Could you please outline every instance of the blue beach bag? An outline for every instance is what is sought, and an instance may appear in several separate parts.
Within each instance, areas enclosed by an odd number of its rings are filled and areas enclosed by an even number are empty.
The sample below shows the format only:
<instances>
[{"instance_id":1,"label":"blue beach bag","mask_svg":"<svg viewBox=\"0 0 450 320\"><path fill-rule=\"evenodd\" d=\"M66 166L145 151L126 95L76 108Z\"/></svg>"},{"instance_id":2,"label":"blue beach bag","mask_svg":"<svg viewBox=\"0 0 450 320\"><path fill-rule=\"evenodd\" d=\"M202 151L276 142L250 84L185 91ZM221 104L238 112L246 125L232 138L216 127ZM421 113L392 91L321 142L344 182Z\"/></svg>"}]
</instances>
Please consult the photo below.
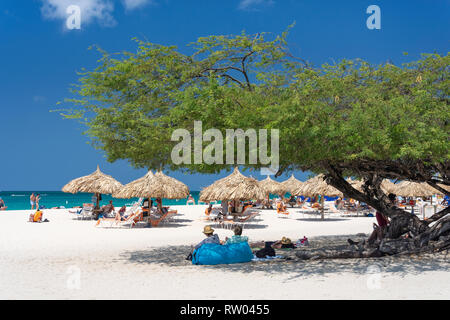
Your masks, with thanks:
<instances>
[{"instance_id":1,"label":"blue beach bag","mask_svg":"<svg viewBox=\"0 0 450 320\"><path fill-rule=\"evenodd\" d=\"M202 246L194 251L192 257L192 263L196 265L208 265L229 264L250 262L253 258L253 254L250 247L247 242L240 242L242 243L220 245L218 244L211 244L211 243L202 245Z\"/></svg>"}]
</instances>

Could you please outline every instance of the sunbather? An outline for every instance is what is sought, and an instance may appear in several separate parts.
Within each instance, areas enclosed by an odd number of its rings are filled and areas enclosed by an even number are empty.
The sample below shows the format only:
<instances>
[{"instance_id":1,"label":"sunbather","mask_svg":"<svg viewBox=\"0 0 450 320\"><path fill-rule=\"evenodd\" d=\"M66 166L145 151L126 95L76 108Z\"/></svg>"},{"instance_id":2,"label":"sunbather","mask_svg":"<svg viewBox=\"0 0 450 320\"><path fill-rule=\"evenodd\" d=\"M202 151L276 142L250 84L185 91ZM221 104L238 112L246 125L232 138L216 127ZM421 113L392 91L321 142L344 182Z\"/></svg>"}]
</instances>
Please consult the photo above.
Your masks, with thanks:
<instances>
[{"instance_id":1,"label":"sunbather","mask_svg":"<svg viewBox=\"0 0 450 320\"><path fill-rule=\"evenodd\" d=\"M289 214L288 210L287 212L287 207L285 206L283 201L279 201L278 203L277 201L277 213L284 214Z\"/></svg>"},{"instance_id":2,"label":"sunbather","mask_svg":"<svg viewBox=\"0 0 450 320\"><path fill-rule=\"evenodd\" d=\"M284 236L281 240L275 241L262 241L251 243L250 246L252 248L263 248L269 246L275 249L295 248L295 246L289 238L285 237Z\"/></svg>"},{"instance_id":3,"label":"sunbather","mask_svg":"<svg viewBox=\"0 0 450 320\"><path fill-rule=\"evenodd\" d=\"M210 215L212 211L212 206L214 206L210 203L208 207L205 211L205 213L208 217Z\"/></svg>"},{"instance_id":4,"label":"sunbather","mask_svg":"<svg viewBox=\"0 0 450 320\"><path fill-rule=\"evenodd\" d=\"M124 215L126 211L126 206L124 206L126 205L122 206L120 210L117 213L115 217L117 221L118 220L124 221L126 219L126 215L125 217Z\"/></svg>"},{"instance_id":5,"label":"sunbather","mask_svg":"<svg viewBox=\"0 0 450 320\"><path fill-rule=\"evenodd\" d=\"M40 209L33 214L30 214L29 221L32 222L47 222L48 220L46 219L43 221L43 213Z\"/></svg>"},{"instance_id":6,"label":"sunbather","mask_svg":"<svg viewBox=\"0 0 450 320\"><path fill-rule=\"evenodd\" d=\"M111 212L114 212L115 208L114 208L112 200L110 200L108 205L103 206L101 209L101 214L103 214L103 217L107 217Z\"/></svg>"}]
</instances>

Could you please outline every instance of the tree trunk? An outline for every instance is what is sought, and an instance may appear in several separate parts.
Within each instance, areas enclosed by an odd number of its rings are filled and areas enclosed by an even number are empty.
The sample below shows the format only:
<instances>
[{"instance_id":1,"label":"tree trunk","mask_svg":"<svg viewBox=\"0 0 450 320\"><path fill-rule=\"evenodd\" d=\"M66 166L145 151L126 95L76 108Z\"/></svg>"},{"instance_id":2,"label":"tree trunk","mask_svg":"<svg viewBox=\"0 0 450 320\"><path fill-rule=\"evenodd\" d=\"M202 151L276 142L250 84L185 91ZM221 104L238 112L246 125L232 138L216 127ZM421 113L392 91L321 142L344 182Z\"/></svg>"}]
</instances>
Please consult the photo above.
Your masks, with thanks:
<instances>
[{"instance_id":1,"label":"tree trunk","mask_svg":"<svg viewBox=\"0 0 450 320\"><path fill-rule=\"evenodd\" d=\"M336 250L309 252L301 252L297 255L302 259L358 258L373 257L378 256L427 252L443 250L450 248L450 208L449 207L435 214L427 220L420 220L416 215L398 208L391 203L386 195L381 189L381 183L383 178L374 174L365 177L365 183L363 186L363 192L358 191L347 182L340 171L328 165L328 173L325 177L327 182L342 192L346 196L366 203L384 215L390 218L390 222L383 240L370 245L364 243L346 248L336 248Z\"/></svg>"}]
</instances>

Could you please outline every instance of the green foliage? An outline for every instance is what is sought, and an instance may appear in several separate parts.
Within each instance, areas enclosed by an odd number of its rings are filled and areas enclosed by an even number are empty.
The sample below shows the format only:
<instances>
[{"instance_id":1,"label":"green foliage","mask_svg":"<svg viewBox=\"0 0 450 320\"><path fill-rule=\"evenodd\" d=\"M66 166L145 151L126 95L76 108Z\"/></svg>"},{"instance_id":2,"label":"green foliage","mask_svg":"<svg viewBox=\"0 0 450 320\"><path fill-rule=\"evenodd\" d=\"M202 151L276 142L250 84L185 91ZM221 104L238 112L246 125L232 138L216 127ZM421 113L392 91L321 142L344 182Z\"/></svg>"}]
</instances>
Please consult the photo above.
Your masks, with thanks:
<instances>
[{"instance_id":1,"label":"green foliage","mask_svg":"<svg viewBox=\"0 0 450 320\"><path fill-rule=\"evenodd\" d=\"M217 128L225 134L226 129L280 129L280 160L283 169L299 168L316 171L326 171L326 164L348 164L349 171L362 160L377 161L411 159L430 164L448 163L450 146L449 133L449 55L428 54L416 61L400 66L389 64L373 65L361 60L344 60L334 65L325 64L319 68L314 68L289 54L285 31L281 36L272 37L264 32L256 35L216 36L203 37L190 44L194 51L192 55L181 54L174 46L163 46L136 40L138 50L134 53L110 54L98 49L102 56L95 70L81 72L79 82L73 89L75 98L65 100L74 107L62 116L78 119L86 125L94 146L106 152L109 161L127 158L134 167L179 169L170 160L171 150L176 143L169 140L174 129L182 128L193 132L194 120L202 120L204 129ZM226 165L183 165L184 169L201 172L218 172Z\"/></svg>"}]
</instances>

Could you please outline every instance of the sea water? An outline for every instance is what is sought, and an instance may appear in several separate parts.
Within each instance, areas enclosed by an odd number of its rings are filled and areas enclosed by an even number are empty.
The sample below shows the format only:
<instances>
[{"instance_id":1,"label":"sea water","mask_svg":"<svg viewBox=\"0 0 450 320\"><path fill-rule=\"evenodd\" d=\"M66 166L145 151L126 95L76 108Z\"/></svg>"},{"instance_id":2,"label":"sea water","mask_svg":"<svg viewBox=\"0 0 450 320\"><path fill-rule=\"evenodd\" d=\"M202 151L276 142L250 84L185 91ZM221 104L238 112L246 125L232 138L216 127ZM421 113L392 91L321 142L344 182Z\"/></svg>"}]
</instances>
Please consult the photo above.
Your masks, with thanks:
<instances>
[{"instance_id":1,"label":"sea water","mask_svg":"<svg viewBox=\"0 0 450 320\"><path fill-rule=\"evenodd\" d=\"M39 205L48 209L58 207L71 208L81 206L85 203L92 203L93 194L89 193L82 193L72 194L59 191L37 191L33 194L40 194L41 199ZM31 209L30 198L32 191L0 191L0 197L4 200L7 210L27 210ZM110 195L102 195L102 199L100 202L100 206L108 204L111 199L115 207L120 207L124 205L132 206L139 198L121 199L114 198ZM187 205L187 198L185 199L163 199L163 206L183 205ZM196 204L198 204L200 193L199 191L191 191L191 194L194 199ZM336 198L325 197L325 200L335 200ZM272 194L269 198L273 199L278 196Z\"/></svg>"},{"instance_id":2,"label":"sea water","mask_svg":"<svg viewBox=\"0 0 450 320\"><path fill-rule=\"evenodd\" d=\"M70 208L83 205L85 203L92 203L93 194L89 193L82 193L72 194L59 191L37 191L33 194L40 194L41 199L39 205L46 208L61 207ZM11 210L27 210L31 209L30 201L30 197L33 192L31 191L0 191L0 196L4 201L8 211ZM114 198L110 195L102 195L102 199L100 202L100 206L108 204L111 199L115 207L120 207L124 205L130 206L139 199L138 198L124 199L120 199ZM167 206L176 205L185 205L187 201L187 197L186 199L163 199L163 205ZM193 190L191 194L195 200L196 204L198 204L199 192Z\"/></svg>"}]
</instances>

